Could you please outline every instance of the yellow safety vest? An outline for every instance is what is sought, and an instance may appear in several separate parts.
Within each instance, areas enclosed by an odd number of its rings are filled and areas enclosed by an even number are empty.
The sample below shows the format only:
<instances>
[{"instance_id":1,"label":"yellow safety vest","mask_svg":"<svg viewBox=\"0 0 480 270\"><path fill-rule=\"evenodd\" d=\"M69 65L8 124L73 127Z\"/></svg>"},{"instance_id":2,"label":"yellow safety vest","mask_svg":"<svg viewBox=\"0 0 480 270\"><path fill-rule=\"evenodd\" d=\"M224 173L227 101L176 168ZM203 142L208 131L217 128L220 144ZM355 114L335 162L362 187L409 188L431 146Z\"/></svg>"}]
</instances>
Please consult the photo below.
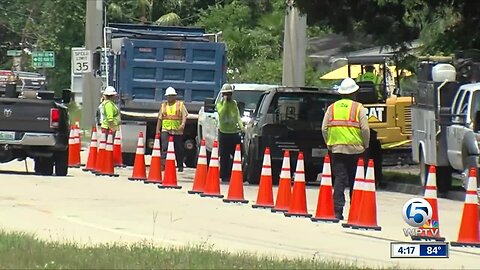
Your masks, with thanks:
<instances>
[{"instance_id":1,"label":"yellow safety vest","mask_svg":"<svg viewBox=\"0 0 480 270\"><path fill-rule=\"evenodd\" d=\"M362 107L360 103L347 99L343 99L336 102L328 108L331 110L331 117L328 121L328 128L329 126L327 144L328 146L339 145L363 145L363 141L361 135L359 117L359 112Z\"/></svg>"},{"instance_id":2,"label":"yellow safety vest","mask_svg":"<svg viewBox=\"0 0 480 270\"><path fill-rule=\"evenodd\" d=\"M174 104L170 105L166 102L162 104L162 129L165 130L170 131L175 130L179 130L182 120L182 118L183 102L177 100Z\"/></svg>"}]
</instances>

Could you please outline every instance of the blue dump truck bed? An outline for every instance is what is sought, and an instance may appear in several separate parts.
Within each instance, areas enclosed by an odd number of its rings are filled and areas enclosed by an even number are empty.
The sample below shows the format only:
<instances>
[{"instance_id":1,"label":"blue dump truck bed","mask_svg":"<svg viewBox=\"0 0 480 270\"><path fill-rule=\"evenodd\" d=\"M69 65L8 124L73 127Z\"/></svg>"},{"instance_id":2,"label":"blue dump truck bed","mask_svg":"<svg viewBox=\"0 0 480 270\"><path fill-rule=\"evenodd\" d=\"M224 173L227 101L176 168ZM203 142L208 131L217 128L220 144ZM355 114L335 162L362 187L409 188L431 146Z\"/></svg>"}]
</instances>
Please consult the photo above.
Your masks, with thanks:
<instances>
[{"instance_id":1,"label":"blue dump truck bed","mask_svg":"<svg viewBox=\"0 0 480 270\"><path fill-rule=\"evenodd\" d=\"M203 29L194 28L169 27L126 25L113 25L112 28L117 27L113 37L120 48L115 57L115 85L119 92L122 101L120 105L125 110L143 111L158 110L160 102L164 101L164 94L167 87L171 86L175 88L180 99L184 101L189 111L193 113L197 112L203 104L204 99L208 97L215 97L222 85L226 79L226 51L225 44L208 40Z\"/></svg>"}]
</instances>

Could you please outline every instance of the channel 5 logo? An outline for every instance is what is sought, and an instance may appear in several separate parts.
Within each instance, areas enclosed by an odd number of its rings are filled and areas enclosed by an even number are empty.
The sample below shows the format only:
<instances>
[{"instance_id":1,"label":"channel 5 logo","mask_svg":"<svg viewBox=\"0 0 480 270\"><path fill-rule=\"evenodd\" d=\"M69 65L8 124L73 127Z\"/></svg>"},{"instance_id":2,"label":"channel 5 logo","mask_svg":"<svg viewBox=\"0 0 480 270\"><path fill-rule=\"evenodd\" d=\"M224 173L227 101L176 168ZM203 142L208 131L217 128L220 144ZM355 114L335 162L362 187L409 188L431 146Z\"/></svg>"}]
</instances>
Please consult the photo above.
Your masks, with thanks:
<instances>
[{"instance_id":1,"label":"channel 5 logo","mask_svg":"<svg viewBox=\"0 0 480 270\"><path fill-rule=\"evenodd\" d=\"M428 201L422 198L413 198L406 202L403 207L402 215L405 222L409 225L415 228L404 228L403 230L405 236L413 236L411 237L420 236L437 236L439 233L438 224L438 220L432 220L433 212L432 207Z\"/></svg>"}]
</instances>

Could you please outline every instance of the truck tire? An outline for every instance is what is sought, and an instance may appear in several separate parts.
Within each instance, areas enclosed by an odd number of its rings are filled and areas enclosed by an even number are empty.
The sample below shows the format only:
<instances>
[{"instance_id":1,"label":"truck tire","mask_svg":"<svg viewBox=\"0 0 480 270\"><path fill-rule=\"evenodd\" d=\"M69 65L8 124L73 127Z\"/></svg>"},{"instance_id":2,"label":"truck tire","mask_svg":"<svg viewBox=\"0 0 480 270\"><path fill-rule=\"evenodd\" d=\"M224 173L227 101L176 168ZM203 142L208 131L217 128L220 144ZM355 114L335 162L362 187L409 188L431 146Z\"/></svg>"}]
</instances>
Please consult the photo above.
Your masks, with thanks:
<instances>
[{"instance_id":1,"label":"truck tire","mask_svg":"<svg viewBox=\"0 0 480 270\"><path fill-rule=\"evenodd\" d=\"M55 175L58 176L67 176L68 172L68 150L64 150L66 151L59 151L55 153L54 152L55 171Z\"/></svg>"},{"instance_id":2,"label":"truck tire","mask_svg":"<svg viewBox=\"0 0 480 270\"><path fill-rule=\"evenodd\" d=\"M253 153L254 153L253 149L249 149L247 154L242 161L242 166L244 171L243 175L244 179L244 182L248 182L250 184L254 185L258 185L260 180L261 166L261 161L255 159Z\"/></svg>"},{"instance_id":3,"label":"truck tire","mask_svg":"<svg viewBox=\"0 0 480 270\"><path fill-rule=\"evenodd\" d=\"M134 165L135 153L122 153L122 158L124 165L128 166L132 166Z\"/></svg>"},{"instance_id":4,"label":"truck tire","mask_svg":"<svg viewBox=\"0 0 480 270\"><path fill-rule=\"evenodd\" d=\"M383 183L383 158L381 146L379 141L375 141L375 143L372 143L369 150L369 158L374 160L375 180L376 188L379 188Z\"/></svg>"},{"instance_id":5,"label":"truck tire","mask_svg":"<svg viewBox=\"0 0 480 270\"><path fill-rule=\"evenodd\" d=\"M452 175L453 169L449 166L436 166L436 173L437 189L439 193L446 193L451 190L452 182ZM429 169L430 165L426 164L422 149L420 151L419 163L420 169L420 184L424 187L426 186Z\"/></svg>"},{"instance_id":6,"label":"truck tire","mask_svg":"<svg viewBox=\"0 0 480 270\"><path fill-rule=\"evenodd\" d=\"M38 157L40 158L35 158L35 167L34 165L35 172L36 174L45 176L49 176L53 175L53 171L54 163L53 158Z\"/></svg>"}]
</instances>

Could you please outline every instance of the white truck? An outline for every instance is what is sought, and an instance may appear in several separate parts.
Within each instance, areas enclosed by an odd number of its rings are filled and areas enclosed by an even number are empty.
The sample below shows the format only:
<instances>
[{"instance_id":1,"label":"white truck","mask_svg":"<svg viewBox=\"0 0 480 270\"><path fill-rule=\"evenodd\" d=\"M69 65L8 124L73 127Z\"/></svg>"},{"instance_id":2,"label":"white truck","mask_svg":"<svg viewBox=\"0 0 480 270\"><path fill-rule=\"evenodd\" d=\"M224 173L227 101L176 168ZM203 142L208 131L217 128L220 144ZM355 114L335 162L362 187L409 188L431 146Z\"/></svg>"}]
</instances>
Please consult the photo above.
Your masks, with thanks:
<instances>
[{"instance_id":1,"label":"white truck","mask_svg":"<svg viewBox=\"0 0 480 270\"><path fill-rule=\"evenodd\" d=\"M422 184L425 185L429 165L435 165L437 170L437 185L439 193L447 193L451 188L452 173L462 179L466 188L469 168L473 167L478 169L480 165L480 152L479 148L480 138L480 83L468 83L462 84L457 82L457 78L465 78L465 74L457 74L455 67L449 63L441 62L423 61L420 66L419 78L425 77L419 80L418 90L415 94L415 101L412 107L412 127L413 133L412 150L413 160L420 164L420 176Z\"/></svg>"},{"instance_id":2,"label":"white truck","mask_svg":"<svg viewBox=\"0 0 480 270\"><path fill-rule=\"evenodd\" d=\"M216 98L209 98L205 99L204 106L200 108L198 116L198 128L197 145L200 145L200 140L205 139L207 152L210 153L213 147L213 143L218 137L218 114L215 109L216 103L222 99L220 92ZM233 99L236 100L244 123L248 122L256 107L257 106L258 100L262 93L269 89L277 87L277 85L240 83L241 84L232 84L234 87Z\"/></svg>"}]
</instances>

